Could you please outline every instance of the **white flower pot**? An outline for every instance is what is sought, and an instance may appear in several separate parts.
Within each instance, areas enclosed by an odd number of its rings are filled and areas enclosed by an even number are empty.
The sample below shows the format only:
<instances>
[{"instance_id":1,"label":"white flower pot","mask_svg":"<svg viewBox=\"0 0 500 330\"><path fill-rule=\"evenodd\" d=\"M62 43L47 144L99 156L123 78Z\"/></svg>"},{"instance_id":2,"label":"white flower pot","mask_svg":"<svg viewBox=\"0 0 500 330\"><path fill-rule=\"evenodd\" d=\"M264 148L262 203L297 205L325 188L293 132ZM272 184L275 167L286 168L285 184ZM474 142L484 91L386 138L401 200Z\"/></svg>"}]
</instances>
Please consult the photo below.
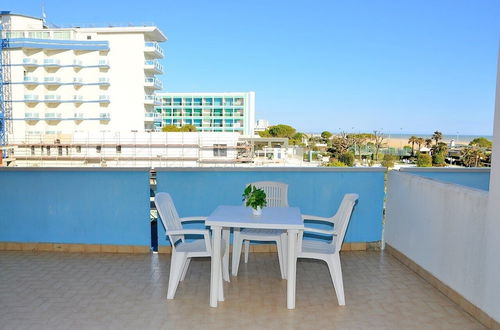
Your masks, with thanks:
<instances>
[{"instance_id":1,"label":"white flower pot","mask_svg":"<svg viewBox=\"0 0 500 330\"><path fill-rule=\"evenodd\" d=\"M262 210L261 207L257 207L257 209L253 209L252 207L252 212L254 216L260 216L262 214Z\"/></svg>"}]
</instances>

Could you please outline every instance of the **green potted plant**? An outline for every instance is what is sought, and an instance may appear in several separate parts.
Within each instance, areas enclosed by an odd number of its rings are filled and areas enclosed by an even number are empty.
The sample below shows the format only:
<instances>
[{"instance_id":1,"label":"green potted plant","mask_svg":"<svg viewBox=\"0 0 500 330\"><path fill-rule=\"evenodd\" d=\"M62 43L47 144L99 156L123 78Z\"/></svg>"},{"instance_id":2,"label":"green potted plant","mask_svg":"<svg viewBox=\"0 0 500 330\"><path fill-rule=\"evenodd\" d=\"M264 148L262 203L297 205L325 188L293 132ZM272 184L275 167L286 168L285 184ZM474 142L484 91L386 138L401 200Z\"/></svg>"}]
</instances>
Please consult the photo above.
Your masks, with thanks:
<instances>
[{"instance_id":1,"label":"green potted plant","mask_svg":"<svg viewBox=\"0 0 500 330\"><path fill-rule=\"evenodd\" d=\"M248 185L245 189L243 195L243 201L245 201L245 205L252 208L252 211L255 216L261 216L262 208L267 205L266 194L263 189L259 189L252 185Z\"/></svg>"}]
</instances>

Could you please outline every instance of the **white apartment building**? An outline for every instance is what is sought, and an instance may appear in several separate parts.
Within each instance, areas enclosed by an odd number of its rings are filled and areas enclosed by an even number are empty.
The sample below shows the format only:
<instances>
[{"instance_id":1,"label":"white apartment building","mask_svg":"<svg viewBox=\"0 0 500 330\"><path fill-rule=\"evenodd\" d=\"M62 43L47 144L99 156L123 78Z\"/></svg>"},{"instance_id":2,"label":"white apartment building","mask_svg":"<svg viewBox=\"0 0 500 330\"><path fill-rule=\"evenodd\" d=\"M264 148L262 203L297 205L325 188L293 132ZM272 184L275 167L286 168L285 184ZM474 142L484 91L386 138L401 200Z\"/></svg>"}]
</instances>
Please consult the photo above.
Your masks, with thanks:
<instances>
[{"instance_id":1,"label":"white apartment building","mask_svg":"<svg viewBox=\"0 0 500 330\"><path fill-rule=\"evenodd\" d=\"M161 117L161 122L155 122L158 131L164 126L174 125L180 127L184 125L193 125L201 132L236 132L246 136L253 136L255 124L255 92L241 92L193 93L179 93L169 92L167 93L157 93L157 104L156 109L157 115Z\"/></svg>"},{"instance_id":2,"label":"white apartment building","mask_svg":"<svg viewBox=\"0 0 500 330\"><path fill-rule=\"evenodd\" d=\"M88 132L92 133L124 131L141 131L154 129L155 113L155 91L162 89L162 82L155 76L163 73L162 65L157 61L163 57L163 51L158 43L168 40L156 26L140 26L89 28L48 28L41 19L29 16L0 12L0 18L3 28L4 37L8 37L8 44L3 61L10 68L10 81L12 109L12 128L16 136L66 134Z\"/></svg>"}]
</instances>

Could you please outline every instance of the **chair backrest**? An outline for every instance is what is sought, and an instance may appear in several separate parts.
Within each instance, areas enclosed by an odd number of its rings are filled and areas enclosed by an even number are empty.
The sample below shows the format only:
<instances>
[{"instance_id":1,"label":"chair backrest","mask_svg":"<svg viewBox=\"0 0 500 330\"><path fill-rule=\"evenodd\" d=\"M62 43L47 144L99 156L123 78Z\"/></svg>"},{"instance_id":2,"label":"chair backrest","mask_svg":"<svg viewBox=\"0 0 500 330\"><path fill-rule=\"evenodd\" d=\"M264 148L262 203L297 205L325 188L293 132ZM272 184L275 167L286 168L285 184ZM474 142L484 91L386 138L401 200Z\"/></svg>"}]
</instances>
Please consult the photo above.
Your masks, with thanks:
<instances>
[{"instance_id":1,"label":"chair backrest","mask_svg":"<svg viewBox=\"0 0 500 330\"><path fill-rule=\"evenodd\" d=\"M173 245L180 239L184 239L183 235L169 235L169 230L178 230L182 229L182 225L172 199L169 193L161 192L156 194L154 202L160 218L162 222L171 241L171 244Z\"/></svg>"},{"instance_id":2,"label":"chair backrest","mask_svg":"<svg viewBox=\"0 0 500 330\"><path fill-rule=\"evenodd\" d=\"M279 182L269 181L260 181L256 182L251 182L245 186L252 185L259 189L263 189L266 195L267 206L272 207L288 207L288 184L283 183Z\"/></svg>"},{"instance_id":3,"label":"chair backrest","mask_svg":"<svg viewBox=\"0 0 500 330\"><path fill-rule=\"evenodd\" d=\"M335 252L339 252L341 248L348 225L351 218L352 212L355 205L360 195L354 194L346 194L343 199L339 207L337 212L333 218L335 221L335 225L334 229L339 234L332 240L332 244L335 244Z\"/></svg>"}]
</instances>

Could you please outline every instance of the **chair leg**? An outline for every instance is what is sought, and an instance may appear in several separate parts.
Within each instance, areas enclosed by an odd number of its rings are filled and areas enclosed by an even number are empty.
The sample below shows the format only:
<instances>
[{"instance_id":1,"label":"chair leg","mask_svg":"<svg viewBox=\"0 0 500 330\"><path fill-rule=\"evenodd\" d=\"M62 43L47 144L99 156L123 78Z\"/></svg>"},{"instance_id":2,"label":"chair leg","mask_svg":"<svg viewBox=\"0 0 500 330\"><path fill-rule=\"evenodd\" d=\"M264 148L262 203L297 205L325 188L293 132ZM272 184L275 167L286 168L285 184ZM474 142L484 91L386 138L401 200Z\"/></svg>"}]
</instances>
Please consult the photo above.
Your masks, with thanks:
<instances>
[{"instance_id":1,"label":"chair leg","mask_svg":"<svg viewBox=\"0 0 500 330\"><path fill-rule=\"evenodd\" d=\"M242 241L239 235L239 231L235 231L234 234L233 239L233 243L232 264L232 274L233 276L237 276L241 254L241 250L243 242Z\"/></svg>"},{"instance_id":2,"label":"chair leg","mask_svg":"<svg viewBox=\"0 0 500 330\"><path fill-rule=\"evenodd\" d=\"M183 267L186 261L187 253L177 252L173 251L170 268L169 285L168 283L167 299L173 299L175 295L181 275L182 275Z\"/></svg>"},{"instance_id":3,"label":"chair leg","mask_svg":"<svg viewBox=\"0 0 500 330\"><path fill-rule=\"evenodd\" d=\"M277 251L279 263L280 271L282 279L284 279L286 278L284 269L283 254L281 238L276 240Z\"/></svg>"},{"instance_id":4,"label":"chair leg","mask_svg":"<svg viewBox=\"0 0 500 330\"><path fill-rule=\"evenodd\" d=\"M182 273L180 280L181 281L183 281L185 277L190 264L191 258L186 258L186 261L185 261Z\"/></svg>"},{"instance_id":5,"label":"chair leg","mask_svg":"<svg viewBox=\"0 0 500 330\"><path fill-rule=\"evenodd\" d=\"M223 267L221 267L219 279L218 294L218 301L224 301L224 296L223 279Z\"/></svg>"},{"instance_id":6,"label":"chair leg","mask_svg":"<svg viewBox=\"0 0 500 330\"><path fill-rule=\"evenodd\" d=\"M250 243L250 240L246 240L244 241L245 247L244 252L245 256L245 260L244 258L245 263L248 263L248 259Z\"/></svg>"},{"instance_id":7,"label":"chair leg","mask_svg":"<svg viewBox=\"0 0 500 330\"><path fill-rule=\"evenodd\" d=\"M345 300L343 282L341 266L340 258L339 253L335 253L326 259L329 269L332 280L335 290L339 305L344 306L345 304Z\"/></svg>"}]
</instances>

